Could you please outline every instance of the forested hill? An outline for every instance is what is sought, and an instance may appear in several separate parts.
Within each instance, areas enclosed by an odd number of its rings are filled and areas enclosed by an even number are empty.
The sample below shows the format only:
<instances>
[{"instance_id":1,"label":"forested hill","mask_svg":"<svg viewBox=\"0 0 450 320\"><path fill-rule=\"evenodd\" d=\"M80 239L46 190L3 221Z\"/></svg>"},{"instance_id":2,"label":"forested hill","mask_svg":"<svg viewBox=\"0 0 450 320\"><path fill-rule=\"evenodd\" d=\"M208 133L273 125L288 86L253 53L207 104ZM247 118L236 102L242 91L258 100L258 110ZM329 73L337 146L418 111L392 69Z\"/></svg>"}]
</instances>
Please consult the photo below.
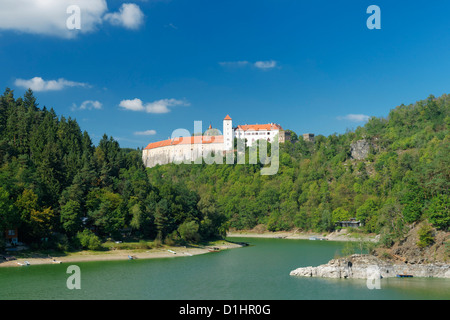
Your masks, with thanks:
<instances>
[{"instance_id":1,"label":"forested hill","mask_svg":"<svg viewBox=\"0 0 450 320\"><path fill-rule=\"evenodd\" d=\"M18 227L20 240L29 244L61 248L90 246L93 242L84 240L112 237L116 240L125 234L138 238L172 241L196 241L224 235L228 228L249 229L262 224L271 231L296 229L323 231L333 230L336 221L355 217L363 221L367 232L383 233L386 245L404 232L404 226L415 221L428 220L435 228L448 230L450 223L449 213L450 149L449 139L450 111L450 96L432 97L408 106L400 106L391 111L387 118L371 118L365 126L341 135L317 136L314 143L299 140L280 145L280 168L277 175L261 176L259 165L169 165L146 169L142 163L140 150L122 149L115 140L105 135L96 147L86 132L82 132L74 119L57 116L52 109L40 108L30 89L23 97L15 98L12 90L6 89L0 100L0 230ZM363 139L370 145L369 155L362 161L351 158L351 143Z\"/></svg>"},{"instance_id":2,"label":"forested hill","mask_svg":"<svg viewBox=\"0 0 450 320\"><path fill-rule=\"evenodd\" d=\"M410 105L401 105L392 110L386 118L371 118L366 125L351 132L326 136L316 136L314 143L304 141L300 135L295 143L280 144L280 168L277 175L261 176L259 165L168 165L149 169L150 180L157 185L169 179L175 183L184 185L198 193L203 211L218 212L226 216L230 228L249 229L258 226L273 231L297 229L301 230L332 231L335 227L335 222L355 217L363 222L365 231L383 234L383 243L389 245L406 231L405 226L417 221L427 220L437 229L448 230L450 224L449 203L450 165L450 95L444 95L438 98L431 96L427 99ZM351 157L351 144L362 139L371 147L366 159L358 160Z\"/></svg>"},{"instance_id":3,"label":"forested hill","mask_svg":"<svg viewBox=\"0 0 450 320\"><path fill-rule=\"evenodd\" d=\"M29 244L66 249L73 247L98 247L100 238L112 237L119 240L124 234L148 239L159 237L162 241L170 235L175 240L197 241L201 237L207 238L224 234L222 220L207 213L202 214L198 208L200 199L197 193L168 179L166 183L152 184L147 175L140 150L121 149L118 142L104 135L98 145L94 146L87 132L82 132L77 122L70 118L58 117L53 109L39 108L31 90L27 91L23 97L15 98L12 90L6 89L0 100L0 231L18 227L20 241ZM0 236L0 249L4 239Z\"/></svg>"}]
</instances>

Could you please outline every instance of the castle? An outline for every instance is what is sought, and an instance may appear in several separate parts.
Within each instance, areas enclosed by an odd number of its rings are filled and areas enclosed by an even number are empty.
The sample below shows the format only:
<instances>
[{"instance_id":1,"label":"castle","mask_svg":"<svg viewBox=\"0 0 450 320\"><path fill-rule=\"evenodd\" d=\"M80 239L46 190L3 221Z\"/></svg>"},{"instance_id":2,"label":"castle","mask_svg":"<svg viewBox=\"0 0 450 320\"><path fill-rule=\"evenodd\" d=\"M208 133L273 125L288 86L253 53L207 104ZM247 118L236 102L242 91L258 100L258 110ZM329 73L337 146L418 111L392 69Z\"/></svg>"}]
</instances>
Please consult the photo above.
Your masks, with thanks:
<instances>
[{"instance_id":1,"label":"castle","mask_svg":"<svg viewBox=\"0 0 450 320\"><path fill-rule=\"evenodd\" d=\"M234 138L242 139L246 141L246 145L250 147L258 140L263 139L271 143L277 138L279 143L283 143L289 139L289 135L280 125L275 123L250 125L240 125L233 128L231 116L227 115L223 120L223 134L218 130L211 127L202 135L190 135L187 130L180 130L172 135L172 139L150 143L143 151L143 161L146 167L153 167L159 164L161 165L170 163L193 162L209 154L217 154L222 156L228 152L234 151ZM178 134L183 136L174 136Z\"/></svg>"}]
</instances>

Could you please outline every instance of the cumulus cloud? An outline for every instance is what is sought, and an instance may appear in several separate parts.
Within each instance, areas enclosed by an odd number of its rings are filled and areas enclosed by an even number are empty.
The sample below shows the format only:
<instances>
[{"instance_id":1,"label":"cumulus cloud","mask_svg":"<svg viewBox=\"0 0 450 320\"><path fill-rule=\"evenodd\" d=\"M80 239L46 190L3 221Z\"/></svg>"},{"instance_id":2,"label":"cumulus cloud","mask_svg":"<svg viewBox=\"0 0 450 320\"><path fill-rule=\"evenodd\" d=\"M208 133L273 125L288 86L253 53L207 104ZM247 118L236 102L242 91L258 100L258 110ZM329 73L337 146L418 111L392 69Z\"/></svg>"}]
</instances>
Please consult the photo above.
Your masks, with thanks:
<instances>
[{"instance_id":1,"label":"cumulus cloud","mask_svg":"<svg viewBox=\"0 0 450 320\"><path fill-rule=\"evenodd\" d=\"M152 135L156 135L156 130L145 130L147 131L142 131L134 132L134 135L147 136Z\"/></svg>"},{"instance_id":2,"label":"cumulus cloud","mask_svg":"<svg viewBox=\"0 0 450 320\"><path fill-rule=\"evenodd\" d=\"M106 0L2 0L0 3L0 30L12 30L27 33L54 36L65 38L73 38L82 33L87 33L96 31L105 21L112 24L121 26L130 29L135 29L142 25L144 16L138 5L132 4L123 4L117 13L109 13ZM67 9L72 7L75 6L79 8L79 13L80 29L74 29L68 28L68 21L72 19L74 12Z\"/></svg>"},{"instance_id":3,"label":"cumulus cloud","mask_svg":"<svg viewBox=\"0 0 450 320\"><path fill-rule=\"evenodd\" d=\"M340 120L347 120L353 122L367 122L370 118L370 116L362 114L347 114L349 115L342 116L338 116L337 119Z\"/></svg>"},{"instance_id":4,"label":"cumulus cloud","mask_svg":"<svg viewBox=\"0 0 450 320\"><path fill-rule=\"evenodd\" d=\"M95 109L99 110L102 109L102 103L98 101L90 100L86 100L79 106L81 107L77 107L76 104L73 104L72 109L73 111L78 110L90 110Z\"/></svg>"},{"instance_id":5,"label":"cumulus cloud","mask_svg":"<svg viewBox=\"0 0 450 320\"><path fill-rule=\"evenodd\" d=\"M143 23L144 19L144 15L140 8L135 4L123 4L119 10L119 12L106 14L104 19L114 25L122 26L128 29L138 29Z\"/></svg>"},{"instance_id":6,"label":"cumulus cloud","mask_svg":"<svg viewBox=\"0 0 450 320\"><path fill-rule=\"evenodd\" d=\"M63 89L67 87L89 87L89 84L71 81L61 78L57 80L49 80L47 81L40 77L35 77L29 80L25 79L15 79L15 85L21 87L28 89L29 88L36 92L49 91L58 91Z\"/></svg>"},{"instance_id":7,"label":"cumulus cloud","mask_svg":"<svg viewBox=\"0 0 450 320\"><path fill-rule=\"evenodd\" d=\"M168 113L172 110L168 108L176 106L187 106L191 105L185 100L169 99L163 99L148 103L144 104L142 100L136 98L132 100L122 100L119 105L121 107L128 110L134 111L138 111L157 114Z\"/></svg>"}]
</instances>

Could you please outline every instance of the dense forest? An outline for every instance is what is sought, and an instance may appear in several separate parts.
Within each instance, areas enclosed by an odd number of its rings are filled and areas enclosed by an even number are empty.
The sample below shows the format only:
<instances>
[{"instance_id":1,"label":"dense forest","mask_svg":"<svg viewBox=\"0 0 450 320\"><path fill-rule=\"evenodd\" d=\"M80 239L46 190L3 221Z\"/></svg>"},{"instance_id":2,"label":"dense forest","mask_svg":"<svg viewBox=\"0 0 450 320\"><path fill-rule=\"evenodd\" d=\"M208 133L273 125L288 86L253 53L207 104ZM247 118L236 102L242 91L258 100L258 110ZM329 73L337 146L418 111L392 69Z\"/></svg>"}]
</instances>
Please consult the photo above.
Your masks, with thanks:
<instances>
[{"instance_id":1,"label":"dense forest","mask_svg":"<svg viewBox=\"0 0 450 320\"><path fill-rule=\"evenodd\" d=\"M425 220L437 230L450 230L449 197L450 171L450 96L432 97L410 105L402 105L392 110L386 118L372 118L363 126L343 134L316 136L314 142L305 141L292 132L293 141L280 144L279 174L270 176L260 175L261 164L210 165L204 164L172 164L148 169L143 166L140 150L122 149L114 139L105 135L95 147L87 132L82 132L76 120L57 116L53 109L40 108L31 90L16 99L12 90L6 89L0 100L0 230L19 228L20 241L37 247L72 248L95 248L103 239L129 237L177 242L183 241L192 242L224 236L229 228L250 229L261 226L271 231L299 229L326 232L335 230L335 222L355 217L364 223L363 231L382 234L382 243L387 246L404 233L406 225ZM368 156L360 161L351 156L351 144L363 139L371 145Z\"/></svg>"}]
</instances>

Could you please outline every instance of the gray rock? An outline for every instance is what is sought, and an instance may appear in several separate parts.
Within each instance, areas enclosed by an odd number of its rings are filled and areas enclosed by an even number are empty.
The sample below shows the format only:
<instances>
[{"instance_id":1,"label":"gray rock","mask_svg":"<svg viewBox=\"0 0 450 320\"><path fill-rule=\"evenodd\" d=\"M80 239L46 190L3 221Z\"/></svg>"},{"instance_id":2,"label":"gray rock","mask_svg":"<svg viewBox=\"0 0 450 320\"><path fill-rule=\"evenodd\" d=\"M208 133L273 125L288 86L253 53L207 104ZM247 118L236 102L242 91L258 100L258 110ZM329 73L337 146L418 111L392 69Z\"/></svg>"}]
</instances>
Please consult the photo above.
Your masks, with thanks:
<instances>
[{"instance_id":1,"label":"gray rock","mask_svg":"<svg viewBox=\"0 0 450 320\"><path fill-rule=\"evenodd\" d=\"M364 140L359 140L351 144L351 157L354 159L359 160L363 160L367 158L369 154L370 148L370 144L367 140L363 139Z\"/></svg>"},{"instance_id":2,"label":"gray rock","mask_svg":"<svg viewBox=\"0 0 450 320\"><path fill-rule=\"evenodd\" d=\"M416 277L425 277L450 278L450 265L446 264L393 264L377 258L371 255L353 255L347 258L333 259L326 264L315 267L309 266L296 269L290 272L291 276L313 277L334 278L376 279L382 278L395 277L402 274L407 274Z\"/></svg>"}]
</instances>

